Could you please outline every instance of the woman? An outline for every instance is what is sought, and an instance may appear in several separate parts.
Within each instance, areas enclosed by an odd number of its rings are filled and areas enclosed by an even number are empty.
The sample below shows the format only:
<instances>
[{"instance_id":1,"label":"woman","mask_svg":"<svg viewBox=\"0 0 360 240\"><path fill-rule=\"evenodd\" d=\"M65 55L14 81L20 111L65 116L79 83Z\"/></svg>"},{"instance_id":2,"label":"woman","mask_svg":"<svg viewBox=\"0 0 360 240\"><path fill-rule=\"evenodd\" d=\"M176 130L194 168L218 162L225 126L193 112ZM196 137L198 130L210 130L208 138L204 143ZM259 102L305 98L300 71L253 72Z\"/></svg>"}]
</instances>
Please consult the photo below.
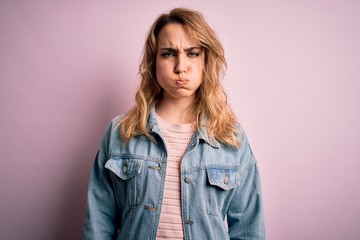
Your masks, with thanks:
<instances>
[{"instance_id":1,"label":"woman","mask_svg":"<svg viewBox=\"0 0 360 240\"><path fill-rule=\"evenodd\" d=\"M265 239L260 184L257 166L245 134L237 122L226 100L226 96L220 82L225 63L223 48L212 29L208 25L201 14L193 10L178 8L158 17L150 29L146 42L142 61L140 66L141 84L136 96L136 105L126 114L115 118L108 127L103 138L91 173L88 192L87 211L83 231L83 239Z\"/></svg>"}]
</instances>

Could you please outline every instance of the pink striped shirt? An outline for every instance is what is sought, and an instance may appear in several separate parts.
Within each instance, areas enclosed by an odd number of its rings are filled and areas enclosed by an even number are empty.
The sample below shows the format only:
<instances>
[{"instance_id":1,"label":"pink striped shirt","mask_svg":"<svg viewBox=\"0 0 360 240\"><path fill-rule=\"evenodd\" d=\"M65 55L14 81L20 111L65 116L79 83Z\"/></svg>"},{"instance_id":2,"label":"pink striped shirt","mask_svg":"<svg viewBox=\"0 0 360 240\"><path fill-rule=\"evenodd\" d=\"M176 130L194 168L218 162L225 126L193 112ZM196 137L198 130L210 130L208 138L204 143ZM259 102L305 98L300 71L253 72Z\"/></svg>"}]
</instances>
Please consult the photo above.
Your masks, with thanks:
<instances>
[{"instance_id":1,"label":"pink striped shirt","mask_svg":"<svg viewBox=\"0 0 360 240\"><path fill-rule=\"evenodd\" d=\"M194 133L194 128L192 124L172 124L163 119L156 114L158 124L164 138L168 154L165 180L162 205L157 235L157 239L184 239L181 212L181 186L180 173L181 159L185 152Z\"/></svg>"}]
</instances>

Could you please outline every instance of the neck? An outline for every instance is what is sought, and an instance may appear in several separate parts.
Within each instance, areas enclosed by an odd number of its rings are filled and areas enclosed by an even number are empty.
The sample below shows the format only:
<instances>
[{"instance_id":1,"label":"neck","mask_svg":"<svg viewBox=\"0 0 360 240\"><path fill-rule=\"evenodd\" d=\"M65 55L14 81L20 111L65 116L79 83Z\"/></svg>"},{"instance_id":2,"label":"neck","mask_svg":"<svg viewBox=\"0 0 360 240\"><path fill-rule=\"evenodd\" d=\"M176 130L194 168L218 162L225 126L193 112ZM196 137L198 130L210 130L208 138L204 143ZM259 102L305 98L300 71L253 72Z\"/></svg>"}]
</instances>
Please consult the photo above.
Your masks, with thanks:
<instances>
[{"instance_id":1,"label":"neck","mask_svg":"<svg viewBox=\"0 0 360 240\"><path fill-rule=\"evenodd\" d=\"M163 99L156 108L156 112L160 117L169 122L175 124L183 124L190 123L194 122L196 117L195 117L190 108L193 103L193 100L189 101L188 99Z\"/></svg>"}]
</instances>

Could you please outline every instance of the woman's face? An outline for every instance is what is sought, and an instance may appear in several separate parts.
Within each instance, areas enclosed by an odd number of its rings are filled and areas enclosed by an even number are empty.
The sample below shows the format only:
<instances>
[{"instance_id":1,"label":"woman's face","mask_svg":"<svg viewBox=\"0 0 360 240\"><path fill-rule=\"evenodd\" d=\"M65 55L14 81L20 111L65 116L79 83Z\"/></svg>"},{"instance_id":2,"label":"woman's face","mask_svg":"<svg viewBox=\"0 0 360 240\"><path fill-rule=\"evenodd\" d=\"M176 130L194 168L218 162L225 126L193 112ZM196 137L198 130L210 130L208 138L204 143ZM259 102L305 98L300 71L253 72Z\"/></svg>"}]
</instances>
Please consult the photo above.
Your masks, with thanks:
<instances>
[{"instance_id":1,"label":"woman's face","mask_svg":"<svg viewBox=\"0 0 360 240\"><path fill-rule=\"evenodd\" d=\"M157 43L156 72L156 77L159 84L164 90L164 100L169 99L187 99L192 101L196 98L195 93L201 84L203 79L204 57L203 51L198 43L181 24L171 23L163 27L159 33Z\"/></svg>"}]
</instances>

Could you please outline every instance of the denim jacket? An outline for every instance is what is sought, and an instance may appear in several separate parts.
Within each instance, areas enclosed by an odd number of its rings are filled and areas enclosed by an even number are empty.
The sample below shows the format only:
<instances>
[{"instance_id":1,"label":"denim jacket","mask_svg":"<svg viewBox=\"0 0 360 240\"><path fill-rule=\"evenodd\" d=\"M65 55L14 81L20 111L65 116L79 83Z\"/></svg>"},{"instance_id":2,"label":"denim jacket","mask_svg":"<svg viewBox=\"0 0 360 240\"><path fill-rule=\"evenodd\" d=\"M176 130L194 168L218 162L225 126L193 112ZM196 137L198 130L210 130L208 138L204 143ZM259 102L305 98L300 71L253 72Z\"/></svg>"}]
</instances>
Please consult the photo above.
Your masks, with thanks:
<instances>
[{"instance_id":1,"label":"denim jacket","mask_svg":"<svg viewBox=\"0 0 360 240\"><path fill-rule=\"evenodd\" d=\"M157 143L152 141L147 137L143 135L132 138L126 146L120 139L118 122L121 117L116 117L109 125L104 135L90 175L88 191L86 212L83 229L83 240L134 239L156 239L158 225L161 210L167 160L167 150L161 133L156 121L153 108L150 114L147 126ZM241 148L234 148L217 144L210 140L205 126L194 134L181 162L181 204L184 235L184 239L208 240L243 239L250 240L265 239L265 232L260 183L257 165L248 142L245 132L241 130L243 136Z\"/></svg>"}]
</instances>

